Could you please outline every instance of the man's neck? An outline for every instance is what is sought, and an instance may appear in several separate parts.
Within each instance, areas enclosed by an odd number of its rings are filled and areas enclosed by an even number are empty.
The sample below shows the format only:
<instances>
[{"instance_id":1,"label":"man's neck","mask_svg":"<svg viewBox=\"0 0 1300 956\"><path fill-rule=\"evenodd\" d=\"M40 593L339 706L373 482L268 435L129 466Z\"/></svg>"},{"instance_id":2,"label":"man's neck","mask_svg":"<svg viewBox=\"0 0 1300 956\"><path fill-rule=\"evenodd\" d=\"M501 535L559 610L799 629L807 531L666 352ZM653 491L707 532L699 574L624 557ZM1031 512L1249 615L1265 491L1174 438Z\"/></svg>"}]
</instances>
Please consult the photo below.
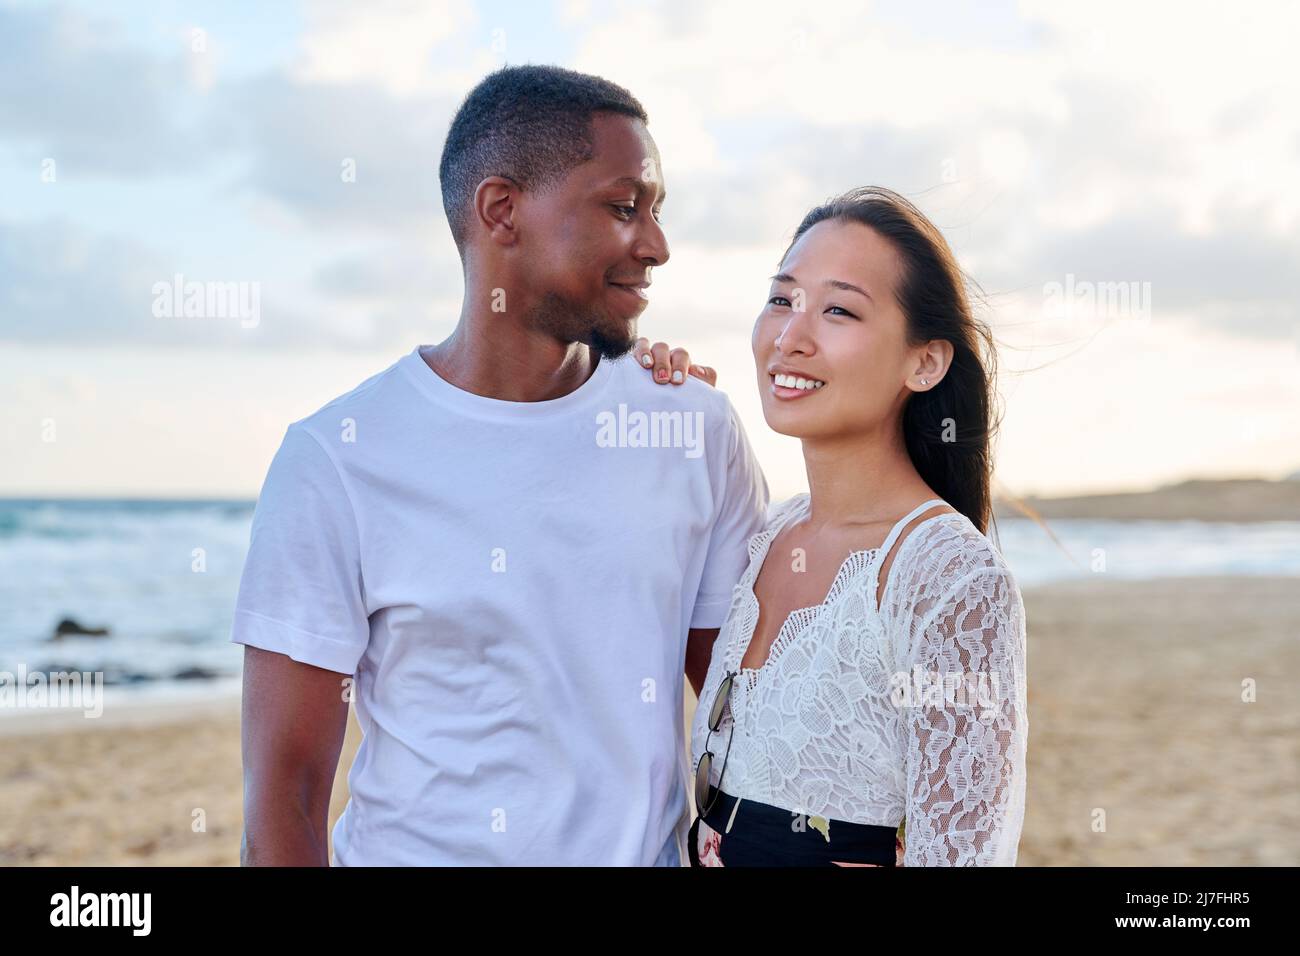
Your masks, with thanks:
<instances>
[{"instance_id":1,"label":"man's neck","mask_svg":"<svg viewBox=\"0 0 1300 956\"><path fill-rule=\"evenodd\" d=\"M600 361L599 355L587 345L577 342L565 344L546 334L525 328L501 312L485 318L463 308L459 323L451 336L425 353L425 361L442 378L461 389L485 397L514 402L539 402L563 397L583 385L595 371Z\"/></svg>"}]
</instances>

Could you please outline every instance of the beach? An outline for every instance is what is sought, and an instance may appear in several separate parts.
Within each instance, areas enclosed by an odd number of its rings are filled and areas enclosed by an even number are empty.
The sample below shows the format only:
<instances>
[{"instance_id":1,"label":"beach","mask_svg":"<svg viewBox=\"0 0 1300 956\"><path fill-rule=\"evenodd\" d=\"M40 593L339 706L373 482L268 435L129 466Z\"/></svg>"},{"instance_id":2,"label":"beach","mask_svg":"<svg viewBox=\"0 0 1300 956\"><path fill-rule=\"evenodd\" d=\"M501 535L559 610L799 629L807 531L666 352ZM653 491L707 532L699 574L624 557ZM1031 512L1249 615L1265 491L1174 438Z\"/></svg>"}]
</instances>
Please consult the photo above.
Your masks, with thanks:
<instances>
[{"instance_id":1,"label":"beach","mask_svg":"<svg viewBox=\"0 0 1300 956\"><path fill-rule=\"evenodd\" d=\"M1300 865L1300 581L1294 578L1212 577L1132 581L1094 577L1024 590L1029 636L1029 772L1019 865ZM0 807L0 865L238 865L242 796L239 701L232 696L196 704L172 703L108 709L99 720L64 714L29 714L0 720ZM361 735L351 717L331 805L331 827L347 801L346 775ZM1243 681L1254 681L1256 701L1243 703ZM687 690L687 728L695 701Z\"/></svg>"}]
</instances>

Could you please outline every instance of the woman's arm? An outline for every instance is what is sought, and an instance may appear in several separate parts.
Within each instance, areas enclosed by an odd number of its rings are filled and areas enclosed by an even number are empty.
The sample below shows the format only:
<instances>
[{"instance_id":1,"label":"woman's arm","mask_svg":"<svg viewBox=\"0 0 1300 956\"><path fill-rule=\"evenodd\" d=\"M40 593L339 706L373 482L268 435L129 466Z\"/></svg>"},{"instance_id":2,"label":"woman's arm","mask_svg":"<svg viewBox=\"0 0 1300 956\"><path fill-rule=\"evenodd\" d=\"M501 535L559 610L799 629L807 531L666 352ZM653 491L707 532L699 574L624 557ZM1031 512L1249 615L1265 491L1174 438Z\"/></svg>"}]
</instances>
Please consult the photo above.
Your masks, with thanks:
<instances>
[{"instance_id":1,"label":"woman's arm","mask_svg":"<svg viewBox=\"0 0 1300 956\"><path fill-rule=\"evenodd\" d=\"M1017 586L1004 567L983 567L966 574L919 619L908 676L913 692L919 684L932 692L908 700L905 714L907 795L904 866L1015 865L1023 818L1027 732L1024 609Z\"/></svg>"},{"instance_id":2,"label":"woman's arm","mask_svg":"<svg viewBox=\"0 0 1300 956\"><path fill-rule=\"evenodd\" d=\"M721 628L690 628L688 632L688 640L685 661L685 674L698 700L711 662L713 648Z\"/></svg>"}]
</instances>

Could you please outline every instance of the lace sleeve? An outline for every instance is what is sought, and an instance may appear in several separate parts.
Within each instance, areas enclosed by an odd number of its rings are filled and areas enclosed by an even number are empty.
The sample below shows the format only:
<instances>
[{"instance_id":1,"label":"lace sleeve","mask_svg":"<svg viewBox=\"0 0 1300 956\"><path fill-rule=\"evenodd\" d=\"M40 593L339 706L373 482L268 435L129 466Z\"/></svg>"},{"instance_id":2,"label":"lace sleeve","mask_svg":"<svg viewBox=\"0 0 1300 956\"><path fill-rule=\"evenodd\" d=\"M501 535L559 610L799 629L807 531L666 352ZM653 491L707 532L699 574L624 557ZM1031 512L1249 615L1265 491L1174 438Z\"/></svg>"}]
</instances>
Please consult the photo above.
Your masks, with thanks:
<instances>
[{"instance_id":1,"label":"lace sleeve","mask_svg":"<svg viewBox=\"0 0 1300 956\"><path fill-rule=\"evenodd\" d=\"M906 785L904 866L1015 865L1023 818L1027 729L1025 673L1025 616L1018 588L1005 566L985 566L963 576L937 601L923 603L928 608L915 621L907 678L911 696L905 700Z\"/></svg>"}]
</instances>

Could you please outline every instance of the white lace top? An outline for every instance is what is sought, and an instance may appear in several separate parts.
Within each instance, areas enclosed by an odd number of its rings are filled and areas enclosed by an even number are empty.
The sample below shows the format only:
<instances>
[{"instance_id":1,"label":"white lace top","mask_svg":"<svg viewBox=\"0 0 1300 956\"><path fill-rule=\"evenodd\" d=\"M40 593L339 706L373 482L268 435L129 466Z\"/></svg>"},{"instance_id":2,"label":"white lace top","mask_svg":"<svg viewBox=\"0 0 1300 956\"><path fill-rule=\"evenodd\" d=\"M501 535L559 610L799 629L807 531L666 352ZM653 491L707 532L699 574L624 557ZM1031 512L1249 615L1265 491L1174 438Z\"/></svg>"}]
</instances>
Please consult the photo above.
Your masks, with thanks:
<instances>
[{"instance_id":1,"label":"white lace top","mask_svg":"<svg viewBox=\"0 0 1300 956\"><path fill-rule=\"evenodd\" d=\"M711 781L718 786L726 755L724 792L812 816L836 820L897 827L905 820L903 866L1014 865L1023 818L1027 729L1025 619L1019 588L995 545L962 514L944 513L926 519L913 528L896 550L880 608L876 606L879 565L908 522L945 502L935 499L917 508L894 527L880 548L854 552L843 562L822 605L794 611L782 625L765 662L758 670L739 667L760 615L753 587L773 539L788 521L807 515L810 498L806 493L776 506L765 529L749 538L750 564L733 592L730 611L716 641L692 727L692 769L698 764L708 735L707 716L725 673L739 670L722 723L707 746L714 754Z\"/></svg>"}]
</instances>

